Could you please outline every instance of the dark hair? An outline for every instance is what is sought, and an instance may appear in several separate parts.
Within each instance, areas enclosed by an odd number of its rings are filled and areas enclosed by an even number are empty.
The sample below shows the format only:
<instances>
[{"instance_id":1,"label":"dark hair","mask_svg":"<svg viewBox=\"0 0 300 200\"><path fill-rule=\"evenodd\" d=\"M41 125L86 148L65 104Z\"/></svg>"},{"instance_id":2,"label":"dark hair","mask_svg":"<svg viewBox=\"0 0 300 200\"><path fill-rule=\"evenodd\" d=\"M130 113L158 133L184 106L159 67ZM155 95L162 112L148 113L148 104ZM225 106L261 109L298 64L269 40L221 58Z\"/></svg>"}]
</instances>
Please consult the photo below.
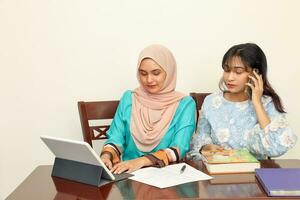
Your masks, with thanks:
<instances>
[{"instance_id":1,"label":"dark hair","mask_svg":"<svg viewBox=\"0 0 300 200\"><path fill-rule=\"evenodd\" d=\"M232 46L225 54L223 57L222 63L222 67L223 69L226 63L227 63L229 59L236 56L240 57L245 66L246 66L250 67L254 69L258 69L260 74L262 75L263 83L263 90L264 88L263 94L271 97L277 111L283 113L285 113L281 100L277 93L274 90L269 82L267 78L267 60L265 55L261 48L257 45L253 43L246 43L244 44L240 44Z\"/></svg>"}]
</instances>

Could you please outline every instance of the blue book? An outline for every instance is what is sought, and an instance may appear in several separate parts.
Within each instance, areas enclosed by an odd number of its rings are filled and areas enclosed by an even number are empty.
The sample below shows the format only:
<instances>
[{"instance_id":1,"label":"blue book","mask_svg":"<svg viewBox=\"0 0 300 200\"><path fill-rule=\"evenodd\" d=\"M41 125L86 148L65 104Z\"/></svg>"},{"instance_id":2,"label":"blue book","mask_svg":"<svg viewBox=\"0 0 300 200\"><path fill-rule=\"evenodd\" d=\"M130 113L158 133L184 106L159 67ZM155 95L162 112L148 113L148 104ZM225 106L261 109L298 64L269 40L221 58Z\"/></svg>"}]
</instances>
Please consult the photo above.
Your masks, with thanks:
<instances>
[{"instance_id":1,"label":"blue book","mask_svg":"<svg viewBox=\"0 0 300 200\"><path fill-rule=\"evenodd\" d=\"M262 168L258 169L255 169L256 176L259 181L266 192L268 196L300 196L300 168Z\"/></svg>"}]
</instances>

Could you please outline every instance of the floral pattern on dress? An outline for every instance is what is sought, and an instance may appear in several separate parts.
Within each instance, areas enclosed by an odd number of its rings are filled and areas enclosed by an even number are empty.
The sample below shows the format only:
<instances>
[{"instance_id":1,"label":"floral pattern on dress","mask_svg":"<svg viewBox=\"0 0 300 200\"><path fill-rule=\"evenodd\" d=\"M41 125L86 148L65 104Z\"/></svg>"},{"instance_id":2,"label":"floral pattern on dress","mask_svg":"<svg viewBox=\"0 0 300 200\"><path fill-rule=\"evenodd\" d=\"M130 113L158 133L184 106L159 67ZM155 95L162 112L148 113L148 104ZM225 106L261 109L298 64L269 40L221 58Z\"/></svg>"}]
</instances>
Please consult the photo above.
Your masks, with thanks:
<instances>
[{"instance_id":1,"label":"floral pattern on dress","mask_svg":"<svg viewBox=\"0 0 300 200\"><path fill-rule=\"evenodd\" d=\"M246 148L251 152L259 159L265 159L267 156L274 157L282 155L295 145L297 138L289 126L284 113L281 113L276 110L271 98L267 96L263 96L261 100L264 108L271 121L264 129L261 129L257 119L254 107L251 100L240 102L231 102L223 98L223 92L219 92L210 95L205 98L201 110L201 114L198 123L198 127L191 142L191 150L187 157L197 160L202 158L199 153L199 149L204 145L209 144L215 144L223 146L225 148L239 149Z\"/></svg>"},{"instance_id":2,"label":"floral pattern on dress","mask_svg":"<svg viewBox=\"0 0 300 200\"><path fill-rule=\"evenodd\" d=\"M224 143L228 141L230 137L230 133L229 129L223 129L219 130L216 134L218 139L221 143Z\"/></svg>"},{"instance_id":3,"label":"floral pattern on dress","mask_svg":"<svg viewBox=\"0 0 300 200\"><path fill-rule=\"evenodd\" d=\"M242 111L246 109L247 109L247 108L249 104L245 102L240 102L242 103L237 102L236 105L237 108Z\"/></svg>"},{"instance_id":4,"label":"floral pattern on dress","mask_svg":"<svg viewBox=\"0 0 300 200\"><path fill-rule=\"evenodd\" d=\"M262 145L267 149L271 147L270 143L271 143L269 135L264 135L266 136L262 138Z\"/></svg>"},{"instance_id":5,"label":"floral pattern on dress","mask_svg":"<svg viewBox=\"0 0 300 200\"><path fill-rule=\"evenodd\" d=\"M213 98L212 102L212 106L216 109L217 109L221 106L222 102L222 100L219 96L215 96L217 97Z\"/></svg>"},{"instance_id":6,"label":"floral pattern on dress","mask_svg":"<svg viewBox=\"0 0 300 200\"><path fill-rule=\"evenodd\" d=\"M287 120L284 118L282 117L278 117L272 121L269 126L269 130L272 131L276 131L280 128L284 128L284 127L288 126Z\"/></svg>"},{"instance_id":7,"label":"floral pattern on dress","mask_svg":"<svg viewBox=\"0 0 300 200\"><path fill-rule=\"evenodd\" d=\"M288 147L292 145L293 143L293 135L291 135L289 131L285 131L284 133L283 131L283 134L279 136L280 140L281 140L281 144L285 146L286 147Z\"/></svg>"}]
</instances>

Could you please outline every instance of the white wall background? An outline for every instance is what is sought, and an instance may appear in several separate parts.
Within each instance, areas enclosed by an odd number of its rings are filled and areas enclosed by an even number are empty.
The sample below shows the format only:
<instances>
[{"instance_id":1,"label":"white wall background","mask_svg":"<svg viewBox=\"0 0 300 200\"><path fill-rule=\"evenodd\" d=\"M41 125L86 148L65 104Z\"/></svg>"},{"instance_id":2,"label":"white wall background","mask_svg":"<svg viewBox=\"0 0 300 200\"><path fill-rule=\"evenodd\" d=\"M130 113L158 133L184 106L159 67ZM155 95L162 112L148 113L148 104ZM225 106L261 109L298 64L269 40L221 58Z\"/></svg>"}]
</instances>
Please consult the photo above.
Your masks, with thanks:
<instances>
[{"instance_id":1,"label":"white wall background","mask_svg":"<svg viewBox=\"0 0 300 200\"><path fill-rule=\"evenodd\" d=\"M41 134L82 140L80 124L77 107L77 100L95 100L118 99L126 89L134 89L137 85L135 71L138 54L143 47L153 43L164 44L172 50L178 62L178 90L188 93L192 91L210 92L218 90L217 83L222 72L220 63L223 55L228 48L236 43L254 42L260 45L266 53L269 64L269 75L270 81L283 100L287 111L290 123L296 134L300 137L299 81L300 11L300 0L256 0L248 1L228 0L224 1L214 0L207 1L201 0L154 0L150 1L142 0L113 1L89 0L0 0L0 101L1 109L0 132L1 136L0 145L0 199L4 198L16 188L39 164L52 164L53 160L51 153L39 139ZM300 158L300 147L299 142L296 147L287 153L283 158Z\"/></svg>"}]
</instances>

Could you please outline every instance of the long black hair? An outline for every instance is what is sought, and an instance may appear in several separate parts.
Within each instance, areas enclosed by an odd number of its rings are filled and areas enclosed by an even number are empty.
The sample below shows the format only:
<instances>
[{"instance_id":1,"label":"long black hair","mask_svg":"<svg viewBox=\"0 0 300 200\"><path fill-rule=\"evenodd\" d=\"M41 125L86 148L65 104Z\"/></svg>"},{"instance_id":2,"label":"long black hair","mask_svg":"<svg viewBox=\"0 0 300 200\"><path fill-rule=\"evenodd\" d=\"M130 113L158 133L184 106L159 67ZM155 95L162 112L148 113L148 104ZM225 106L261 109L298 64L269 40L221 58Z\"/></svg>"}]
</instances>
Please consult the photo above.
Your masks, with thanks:
<instances>
[{"instance_id":1,"label":"long black hair","mask_svg":"<svg viewBox=\"0 0 300 200\"><path fill-rule=\"evenodd\" d=\"M240 57L244 65L252 68L253 69L258 69L260 74L262 75L263 83L263 95L266 95L271 97L277 111L283 113L285 113L281 100L277 93L274 90L268 80L267 75L267 60L265 55L261 48L257 45L253 43L247 43L243 44L240 44L232 46L225 54L223 57L222 63L222 67L224 70L224 67L228 61L232 58L236 56Z\"/></svg>"}]
</instances>

